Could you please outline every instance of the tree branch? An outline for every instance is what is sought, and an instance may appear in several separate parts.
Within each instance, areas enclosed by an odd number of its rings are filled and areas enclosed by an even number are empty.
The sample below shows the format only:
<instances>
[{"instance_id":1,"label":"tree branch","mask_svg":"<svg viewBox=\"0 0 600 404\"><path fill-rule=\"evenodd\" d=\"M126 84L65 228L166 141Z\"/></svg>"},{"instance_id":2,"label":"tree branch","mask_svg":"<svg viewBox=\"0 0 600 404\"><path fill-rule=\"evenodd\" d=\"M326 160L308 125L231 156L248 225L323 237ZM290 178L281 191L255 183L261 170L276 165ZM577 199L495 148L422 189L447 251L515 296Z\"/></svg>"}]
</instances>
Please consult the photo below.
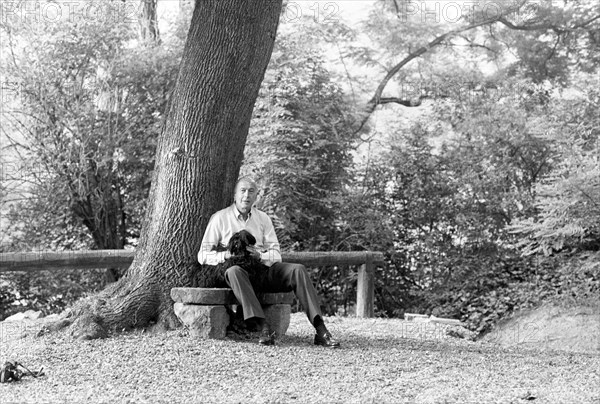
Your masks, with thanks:
<instances>
[{"instance_id":1,"label":"tree branch","mask_svg":"<svg viewBox=\"0 0 600 404\"><path fill-rule=\"evenodd\" d=\"M403 67L413 60L428 52L435 47L441 45L446 40L459 34L483 26L490 26L498 22L502 23L509 28L515 30L533 31L542 30L553 30L559 34L586 27L593 22L600 19L600 14L571 27L560 27L550 23L531 25L516 25L507 20L506 16L520 9L527 1L522 1L514 7L508 9L502 14L471 24L459 29L449 31L437 37L424 46L411 53L401 61L390 69L379 84L374 94L367 103L364 112L357 129L354 133L360 132L377 106L381 104L393 102L405 105L406 101L402 102L396 98L390 97L382 97L382 93L389 82Z\"/></svg>"},{"instance_id":2,"label":"tree branch","mask_svg":"<svg viewBox=\"0 0 600 404\"><path fill-rule=\"evenodd\" d=\"M526 25L519 26L514 24L507 20L503 17L498 17L496 21L503 24L509 28L513 30L531 31L544 30L553 29L558 27L551 24Z\"/></svg>"},{"instance_id":3,"label":"tree branch","mask_svg":"<svg viewBox=\"0 0 600 404\"><path fill-rule=\"evenodd\" d=\"M427 96L423 95L421 96L420 96L418 100L412 101L414 100L408 100L402 99L395 97L381 97L378 104L381 105L392 103L394 103L402 105L406 107L416 107L421 105L421 100L427 98Z\"/></svg>"},{"instance_id":4,"label":"tree branch","mask_svg":"<svg viewBox=\"0 0 600 404\"><path fill-rule=\"evenodd\" d=\"M414 59L428 52L435 47L443 43L446 39L466 31L498 22L499 18L504 17L502 16L497 16L475 23L469 25L465 27L447 32L437 37L426 45L409 54L400 62L393 67L389 71L379 84L373 96L368 102L366 106L364 115L358 128L355 133L358 133L364 126L372 113L380 102L383 91L391 79L406 65ZM504 15L508 14L519 9L520 5L518 6L507 10Z\"/></svg>"},{"instance_id":5,"label":"tree branch","mask_svg":"<svg viewBox=\"0 0 600 404\"><path fill-rule=\"evenodd\" d=\"M459 35L459 37L466 41L467 43L466 45L454 44L456 43L449 42L449 46L456 47L463 47L480 48L484 49L496 55L498 52L495 50L484 44L480 44L467 37L463 35Z\"/></svg>"},{"instance_id":6,"label":"tree branch","mask_svg":"<svg viewBox=\"0 0 600 404\"><path fill-rule=\"evenodd\" d=\"M597 15L587 20L582 22L571 27L560 27L556 25L552 24L525 25L516 25L507 20L502 16L498 17L498 21L513 30L531 31L542 30L552 30L558 33L563 33L583 28L587 26L596 20L600 19L600 15Z\"/></svg>"}]
</instances>

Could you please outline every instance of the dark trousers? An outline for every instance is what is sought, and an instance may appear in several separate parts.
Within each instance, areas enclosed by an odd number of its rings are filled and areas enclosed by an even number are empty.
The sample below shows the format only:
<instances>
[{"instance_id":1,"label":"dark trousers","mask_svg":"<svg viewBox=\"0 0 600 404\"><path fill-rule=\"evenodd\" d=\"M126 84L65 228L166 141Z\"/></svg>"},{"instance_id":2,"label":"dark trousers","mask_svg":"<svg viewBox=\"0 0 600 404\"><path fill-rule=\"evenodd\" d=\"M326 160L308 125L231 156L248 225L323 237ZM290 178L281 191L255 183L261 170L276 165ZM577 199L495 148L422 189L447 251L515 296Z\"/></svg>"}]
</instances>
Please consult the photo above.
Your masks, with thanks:
<instances>
[{"instance_id":1,"label":"dark trousers","mask_svg":"<svg viewBox=\"0 0 600 404\"><path fill-rule=\"evenodd\" d=\"M298 299L308 317L312 325L317 315L322 316L316 291L311 281L305 266L300 264L276 262L270 267L268 272L266 286L266 291L272 293L293 291ZM247 272L239 266L232 266L226 270L225 275L226 281L233 291L234 294L242 306L245 320L254 317L265 318L262 308L251 285Z\"/></svg>"}]
</instances>

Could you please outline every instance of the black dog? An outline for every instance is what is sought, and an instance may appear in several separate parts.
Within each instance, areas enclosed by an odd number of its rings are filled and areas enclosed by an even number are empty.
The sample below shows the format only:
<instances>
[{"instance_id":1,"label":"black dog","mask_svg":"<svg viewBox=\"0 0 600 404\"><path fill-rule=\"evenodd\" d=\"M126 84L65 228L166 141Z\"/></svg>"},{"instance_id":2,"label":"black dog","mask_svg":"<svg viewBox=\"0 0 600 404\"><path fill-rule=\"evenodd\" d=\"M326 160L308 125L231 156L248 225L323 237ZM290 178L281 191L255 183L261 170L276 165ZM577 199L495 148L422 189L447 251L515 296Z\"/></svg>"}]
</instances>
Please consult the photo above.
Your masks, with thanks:
<instances>
[{"instance_id":1,"label":"black dog","mask_svg":"<svg viewBox=\"0 0 600 404\"><path fill-rule=\"evenodd\" d=\"M225 278L225 271L232 266L239 266L245 270L248 274L252 285L255 292L264 292L268 267L262 263L260 259L252 256L246 247L255 245L256 241L255 237L249 232L244 229L239 232L234 234L230 239L226 249L219 245L212 248L215 251L221 251L228 250L232 256L224 262L214 266L210 265L206 265L196 272L193 284L197 287L213 288L228 287Z\"/></svg>"},{"instance_id":2,"label":"black dog","mask_svg":"<svg viewBox=\"0 0 600 404\"><path fill-rule=\"evenodd\" d=\"M262 292L265 288L267 273L269 268L263 264L261 260L251 255L247 248L249 246L254 246L256 242L255 237L249 232L244 229L233 235L230 240L227 247L232 256L222 264L227 269L232 266L239 266L244 269L248 273L253 289L257 292Z\"/></svg>"}]
</instances>

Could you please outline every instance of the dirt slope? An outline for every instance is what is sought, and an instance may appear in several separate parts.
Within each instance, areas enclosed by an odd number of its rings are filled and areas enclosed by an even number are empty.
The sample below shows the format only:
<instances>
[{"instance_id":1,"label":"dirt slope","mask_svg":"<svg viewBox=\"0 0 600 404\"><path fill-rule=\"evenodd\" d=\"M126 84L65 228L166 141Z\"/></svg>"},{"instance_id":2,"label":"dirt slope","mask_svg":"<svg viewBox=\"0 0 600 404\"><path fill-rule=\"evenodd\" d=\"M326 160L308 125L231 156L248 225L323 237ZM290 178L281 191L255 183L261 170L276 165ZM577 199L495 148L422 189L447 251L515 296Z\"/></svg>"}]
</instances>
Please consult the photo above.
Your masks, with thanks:
<instances>
[{"instance_id":1,"label":"dirt slope","mask_svg":"<svg viewBox=\"0 0 600 404\"><path fill-rule=\"evenodd\" d=\"M529 347L543 349L600 354L600 311L591 307L580 306L564 308L554 305L545 305L538 308L522 312L498 324L495 330L485 336L483 341L499 344L504 347Z\"/></svg>"}]
</instances>

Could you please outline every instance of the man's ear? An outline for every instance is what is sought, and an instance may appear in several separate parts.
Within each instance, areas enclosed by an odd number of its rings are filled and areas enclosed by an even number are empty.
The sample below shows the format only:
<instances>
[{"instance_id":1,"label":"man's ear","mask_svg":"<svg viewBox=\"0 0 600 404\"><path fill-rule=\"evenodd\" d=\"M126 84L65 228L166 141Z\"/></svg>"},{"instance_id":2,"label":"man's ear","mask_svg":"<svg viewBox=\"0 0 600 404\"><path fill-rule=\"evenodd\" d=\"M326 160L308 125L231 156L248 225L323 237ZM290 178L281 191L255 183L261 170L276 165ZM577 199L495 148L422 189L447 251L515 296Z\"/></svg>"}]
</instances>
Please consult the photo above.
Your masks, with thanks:
<instances>
[{"instance_id":1,"label":"man's ear","mask_svg":"<svg viewBox=\"0 0 600 404\"><path fill-rule=\"evenodd\" d=\"M227 247L227 249L231 254L232 250L233 244L235 240L238 236L237 232L236 234L232 235L232 236L229 241Z\"/></svg>"},{"instance_id":2,"label":"man's ear","mask_svg":"<svg viewBox=\"0 0 600 404\"><path fill-rule=\"evenodd\" d=\"M247 241L248 245L254 245L256 244L256 240L254 236L251 233L247 232Z\"/></svg>"}]
</instances>

